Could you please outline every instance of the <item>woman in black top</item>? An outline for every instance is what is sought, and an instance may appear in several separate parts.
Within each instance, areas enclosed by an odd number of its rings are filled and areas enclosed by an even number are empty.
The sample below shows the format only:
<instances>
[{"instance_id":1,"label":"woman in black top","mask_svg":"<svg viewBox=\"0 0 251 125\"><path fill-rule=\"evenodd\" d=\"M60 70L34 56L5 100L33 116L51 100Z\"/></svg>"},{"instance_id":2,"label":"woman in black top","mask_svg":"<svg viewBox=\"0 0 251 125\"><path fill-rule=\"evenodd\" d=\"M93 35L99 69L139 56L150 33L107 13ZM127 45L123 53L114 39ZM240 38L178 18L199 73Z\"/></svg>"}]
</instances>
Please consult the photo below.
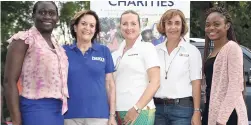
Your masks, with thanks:
<instances>
[{"instance_id":1,"label":"woman in black top","mask_svg":"<svg viewBox=\"0 0 251 125\"><path fill-rule=\"evenodd\" d=\"M209 106L211 89L213 72L215 59L216 59L217 55L219 52L221 48L222 47L218 47L214 46L214 50L212 52L209 56L207 55L212 44L210 43L209 44L205 46L204 58L208 58L205 60L204 67L204 72L206 79L205 77L207 87L206 88L206 101L203 115L202 116L202 125L208 125L208 120ZM220 29L222 24L220 23L219 18L230 19L225 17L230 17L230 16L228 13L227 14L225 9L217 7L213 8L211 8L207 13L207 18L205 30L211 28L209 29L214 29L214 32L216 32L215 30L221 31L224 29ZM228 125L237 125L237 114L235 109L230 116L228 121L227 124ZM214 16L211 15L209 19L209 15L213 13L217 13L218 15L215 14ZM211 41L211 39L210 41L206 35L207 40L206 44ZM225 36L220 36L223 37L227 37ZM217 123L217 125L221 125L219 124Z\"/></svg>"}]
</instances>

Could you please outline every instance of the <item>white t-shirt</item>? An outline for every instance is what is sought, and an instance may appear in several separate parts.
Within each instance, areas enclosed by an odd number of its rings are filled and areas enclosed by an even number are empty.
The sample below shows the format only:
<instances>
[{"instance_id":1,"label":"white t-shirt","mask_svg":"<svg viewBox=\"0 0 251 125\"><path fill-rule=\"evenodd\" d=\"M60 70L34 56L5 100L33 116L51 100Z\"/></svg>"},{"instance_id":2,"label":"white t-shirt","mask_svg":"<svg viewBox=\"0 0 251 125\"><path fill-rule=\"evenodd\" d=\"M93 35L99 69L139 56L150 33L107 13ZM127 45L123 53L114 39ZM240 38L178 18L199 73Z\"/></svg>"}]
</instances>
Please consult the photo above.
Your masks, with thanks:
<instances>
[{"instance_id":1,"label":"white t-shirt","mask_svg":"<svg viewBox=\"0 0 251 125\"><path fill-rule=\"evenodd\" d=\"M126 44L125 41L122 42L118 50L112 53L113 60L115 65L115 70L114 75L116 87L116 110L119 111L127 111L135 105L143 94L143 93L147 87L149 82L147 71L148 69L156 66L160 66L158 57L157 52L153 44L151 43L145 42L143 41L141 36L139 36L134 44L132 48L126 51L122 57L123 51L123 50ZM155 108L155 106L153 100L151 100L144 109L148 108L151 109Z\"/></svg>"},{"instance_id":2,"label":"white t-shirt","mask_svg":"<svg viewBox=\"0 0 251 125\"><path fill-rule=\"evenodd\" d=\"M182 98L192 96L192 82L193 80L202 79L202 61L200 51L193 45L181 39L181 40L177 47L172 51L170 55L168 53L166 46L166 42L164 42L156 46L156 47L160 61L160 72L161 70L160 76L161 74L160 83L160 87L156 94L155 93L155 97L160 98L173 98L171 99ZM167 70L168 72L166 76L166 74ZM167 75L167 80L166 78Z\"/></svg>"}]
</instances>

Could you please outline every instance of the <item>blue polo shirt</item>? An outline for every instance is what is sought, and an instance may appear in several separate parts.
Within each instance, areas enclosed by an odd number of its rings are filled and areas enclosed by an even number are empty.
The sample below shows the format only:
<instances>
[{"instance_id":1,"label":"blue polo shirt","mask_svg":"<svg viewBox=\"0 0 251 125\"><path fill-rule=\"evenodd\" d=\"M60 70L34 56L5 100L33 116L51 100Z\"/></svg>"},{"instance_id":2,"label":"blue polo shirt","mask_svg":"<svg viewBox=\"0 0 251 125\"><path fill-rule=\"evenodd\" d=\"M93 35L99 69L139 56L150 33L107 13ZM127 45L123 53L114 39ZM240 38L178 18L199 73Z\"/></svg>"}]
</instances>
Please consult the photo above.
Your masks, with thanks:
<instances>
[{"instance_id":1,"label":"blue polo shirt","mask_svg":"<svg viewBox=\"0 0 251 125\"><path fill-rule=\"evenodd\" d=\"M66 51L68 58L69 63L68 78L68 87L69 93L68 106L68 110L64 116L65 119L78 118L109 118L109 112L108 97L106 91L106 84L105 80L106 74L114 72L114 66L111 54L107 46L96 44L98 43L93 43L91 47L83 54L76 45L76 42L75 44L63 46Z\"/></svg>"}]
</instances>

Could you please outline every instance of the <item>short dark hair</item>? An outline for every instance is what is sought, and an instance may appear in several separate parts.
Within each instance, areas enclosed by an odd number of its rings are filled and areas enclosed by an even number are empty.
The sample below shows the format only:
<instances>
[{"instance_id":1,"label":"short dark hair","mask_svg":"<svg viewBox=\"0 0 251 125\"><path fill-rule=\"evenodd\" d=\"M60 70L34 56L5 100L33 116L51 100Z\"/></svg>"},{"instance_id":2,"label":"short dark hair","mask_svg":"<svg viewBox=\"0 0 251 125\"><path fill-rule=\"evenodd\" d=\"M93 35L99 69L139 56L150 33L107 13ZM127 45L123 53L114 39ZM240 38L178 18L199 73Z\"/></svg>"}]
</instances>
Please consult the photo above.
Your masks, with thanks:
<instances>
[{"instance_id":1,"label":"short dark hair","mask_svg":"<svg viewBox=\"0 0 251 125\"><path fill-rule=\"evenodd\" d=\"M71 34L73 38L77 39L77 37L76 33L74 29L74 26L78 24L81 18L86 15L90 15L94 16L94 17L96 21L96 26L94 27L96 27L94 35L91 40L92 43L94 43L94 41L97 37L99 35L101 27L100 29L100 23L99 18L95 11L89 10L82 10L84 11L80 11L76 13L70 23L70 28Z\"/></svg>"},{"instance_id":2,"label":"short dark hair","mask_svg":"<svg viewBox=\"0 0 251 125\"><path fill-rule=\"evenodd\" d=\"M57 14L58 16L58 8L55 3L56 2L50 1L39 1L35 3L33 7L33 11L32 15L34 15L36 12L38 4L44 2L50 2L55 6Z\"/></svg>"},{"instance_id":3,"label":"short dark hair","mask_svg":"<svg viewBox=\"0 0 251 125\"><path fill-rule=\"evenodd\" d=\"M138 19L139 26L141 27L140 19L139 15L136 11L132 10L126 10L128 11L124 11L121 15L120 19L120 23L121 25L121 20L123 15L131 13L132 14L137 15Z\"/></svg>"}]
</instances>

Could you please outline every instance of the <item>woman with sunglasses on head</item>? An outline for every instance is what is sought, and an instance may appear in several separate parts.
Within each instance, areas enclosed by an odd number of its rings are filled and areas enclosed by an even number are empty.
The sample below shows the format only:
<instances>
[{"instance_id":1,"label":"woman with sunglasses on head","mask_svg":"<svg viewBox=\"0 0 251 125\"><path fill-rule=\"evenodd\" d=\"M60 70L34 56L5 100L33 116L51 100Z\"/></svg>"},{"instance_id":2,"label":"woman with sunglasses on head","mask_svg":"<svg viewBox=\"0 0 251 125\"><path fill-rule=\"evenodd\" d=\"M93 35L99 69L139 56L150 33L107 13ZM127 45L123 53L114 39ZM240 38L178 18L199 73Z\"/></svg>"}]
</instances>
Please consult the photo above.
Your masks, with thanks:
<instances>
[{"instance_id":1,"label":"woman with sunglasses on head","mask_svg":"<svg viewBox=\"0 0 251 125\"><path fill-rule=\"evenodd\" d=\"M159 66L159 62L156 51L153 44L148 42L144 42L140 34L140 24L139 15L135 11L129 10L122 13L120 20L120 29L122 34L125 39L121 44L118 50L113 53L113 59L115 64L116 64L115 68L116 70L114 74L116 86L116 101L117 121L119 125L125 124L142 125L153 125L154 121L155 113L155 106L153 102L153 96L159 87L159 72L160 74Z\"/></svg>"},{"instance_id":2,"label":"woman with sunglasses on head","mask_svg":"<svg viewBox=\"0 0 251 125\"><path fill-rule=\"evenodd\" d=\"M155 95L154 101L156 106L156 110L155 125L201 125L200 99L201 101L200 93L201 95L201 83L202 75L201 71L202 67L202 63L200 51L194 46L187 42L184 37L188 30L186 20L184 14L180 10L176 9L170 9L165 12L161 18L158 27L158 31L163 35L167 37L166 41L156 46L156 47L160 61L161 76L160 83L160 88Z\"/></svg>"},{"instance_id":3,"label":"woman with sunglasses on head","mask_svg":"<svg viewBox=\"0 0 251 125\"><path fill-rule=\"evenodd\" d=\"M233 28L231 18L228 12L223 8L219 7L215 7L209 9L206 14L205 33L206 34L204 58L204 72L206 79L206 99L205 108L202 121L203 121L203 125L248 125L247 112L245 102L243 97L243 93L245 84L243 74L243 56L242 51L240 47L237 42ZM212 52L209 54L212 43L213 40L214 44Z\"/></svg>"}]
</instances>

